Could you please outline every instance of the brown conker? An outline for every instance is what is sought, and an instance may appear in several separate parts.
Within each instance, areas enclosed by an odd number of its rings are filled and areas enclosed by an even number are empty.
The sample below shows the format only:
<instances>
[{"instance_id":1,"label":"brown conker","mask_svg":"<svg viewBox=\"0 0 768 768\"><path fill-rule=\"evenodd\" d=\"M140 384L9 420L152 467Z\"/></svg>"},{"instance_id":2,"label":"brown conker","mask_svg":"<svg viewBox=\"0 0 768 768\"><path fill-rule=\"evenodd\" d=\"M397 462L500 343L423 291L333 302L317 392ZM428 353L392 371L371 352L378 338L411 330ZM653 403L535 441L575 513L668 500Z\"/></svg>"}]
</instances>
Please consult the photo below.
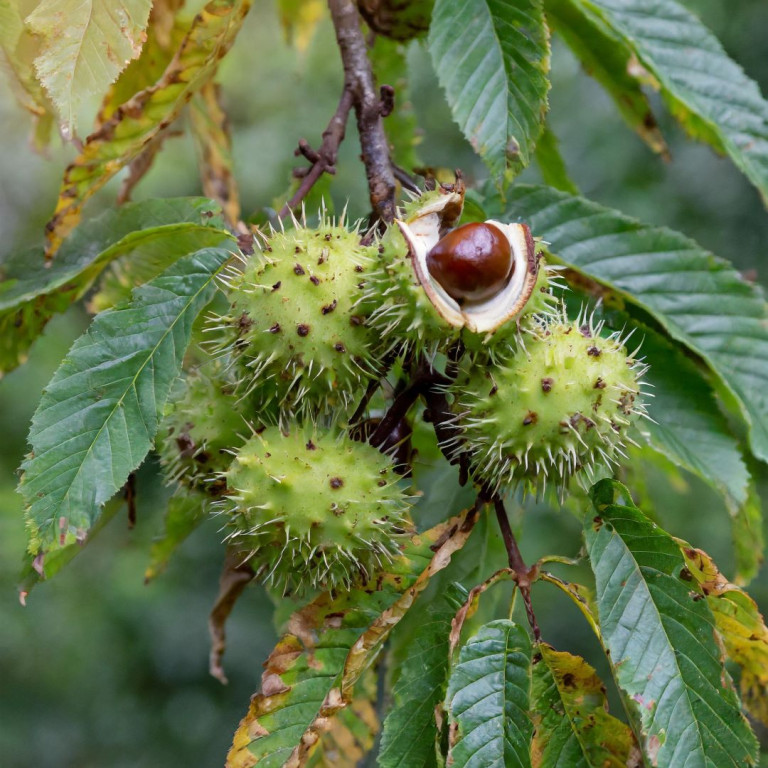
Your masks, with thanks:
<instances>
[{"instance_id":1,"label":"brown conker","mask_svg":"<svg viewBox=\"0 0 768 768\"><path fill-rule=\"evenodd\" d=\"M453 299L459 302L484 300L496 294L506 283L513 269L512 251L509 241L502 231L492 224L478 222L463 225L451 231L438 241L427 256L427 267L431 275Z\"/></svg>"}]
</instances>

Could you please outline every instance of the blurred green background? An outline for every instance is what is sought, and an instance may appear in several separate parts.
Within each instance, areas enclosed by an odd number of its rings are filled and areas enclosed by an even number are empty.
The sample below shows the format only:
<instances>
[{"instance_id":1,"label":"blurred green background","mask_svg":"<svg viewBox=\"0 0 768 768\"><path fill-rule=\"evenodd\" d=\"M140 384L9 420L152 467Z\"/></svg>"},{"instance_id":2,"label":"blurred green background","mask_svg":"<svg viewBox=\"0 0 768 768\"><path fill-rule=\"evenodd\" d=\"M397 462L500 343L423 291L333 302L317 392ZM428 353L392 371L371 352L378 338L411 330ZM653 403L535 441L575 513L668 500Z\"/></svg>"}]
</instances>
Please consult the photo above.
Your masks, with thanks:
<instances>
[{"instance_id":1,"label":"blurred green background","mask_svg":"<svg viewBox=\"0 0 768 768\"><path fill-rule=\"evenodd\" d=\"M77 308L54 320L31 352L29 363L0 381L0 640L0 766L7 768L221 766L235 727L259 682L262 663L275 639L271 603L259 587L248 590L232 614L225 666L231 682L226 688L208 676L207 614L215 596L222 554L215 520L202 527L187 541L164 575L147 587L142 583L149 542L161 529L164 494L151 463L139 474L138 525L130 531L122 514L56 579L36 588L24 609L19 605L15 583L25 539L20 499L15 493L16 469L24 453L27 427L41 390L67 348L88 322L83 310ZM768 216L756 193L728 161L687 140L656 104L673 155L669 164L654 156L624 125L607 97L555 38L550 119L573 177L585 195L645 220L677 228L768 283ZM308 49L300 55L286 43L271 3L257 3L220 74L233 129L236 170L246 214L268 205L287 188L298 137L316 143L336 104L342 81L331 26L324 19ZM7 85L0 80L0 232L3 251L41 241L42 228L54 207L61 172L74 150L53 145L47 159L29 151L27 118L14 103ZM424 135L419 153L425 164L463 169L470 181L483 179L484 170L454 126L423 47L414 43L409 50L412 79L411 99ZM722 504L700 483L687 478L671 486L659 472L650 502L667 529L710 551L728 574L731 562L727 516ZM768 4L763 0L691 0L687 3L718 34L727 50L768 93ZM572 515L542 507L516 519L524 554L529 561L550 550L573 556L580 547L579 523ZM133 198L200 194L192 144L186 135L171 141ZM584 653L595 661L596 644L575 608L544 584L534 594L545 638L561 649ZM353 218L367 213L367 196L354 128L350 125L331 191L338 208L348 201ZM91 202L89 216L113 203L116 181ZM768 582L764 569L750 591L768 609ZM458 575L477 565L469 557L456 565ZM535 168L523 179L538 180Z\"/></svg>"}]
</instances>

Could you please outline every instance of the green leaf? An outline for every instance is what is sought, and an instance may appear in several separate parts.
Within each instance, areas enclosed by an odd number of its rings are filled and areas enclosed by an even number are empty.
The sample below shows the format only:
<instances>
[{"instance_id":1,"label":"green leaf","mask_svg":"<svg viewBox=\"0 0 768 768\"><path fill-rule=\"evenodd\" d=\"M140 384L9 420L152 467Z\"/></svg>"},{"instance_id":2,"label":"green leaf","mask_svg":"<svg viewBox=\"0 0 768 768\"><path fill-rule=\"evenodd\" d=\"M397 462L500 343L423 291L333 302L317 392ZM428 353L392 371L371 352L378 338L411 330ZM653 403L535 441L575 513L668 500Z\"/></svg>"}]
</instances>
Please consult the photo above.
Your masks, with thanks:
<instances>
[{"instance_id":1,"label":"green leaf","mask_svg":"<svg viewBox=\"0 0 768 768\"><path fill-rule=\"evenodd\" d=\"M717 39L690 11L674 0L580 0L583 6L598 14L632 49L639 61L659 82L664 97L675 115L692 136L710 143L716 150L725 152L754 185L768 205L768 105L759 88L725 52Z\"/></svg>"},{"instance_id":2,"label":"green leaf","mask_svg":"<svg viewBox=\"0 0 768 768\"><path fill-rule=\"evenodd\" d=\"M751 448L757 457L768 461L768 314L763 296L758 288L744 281L731 265L707 252L692 240L669 229L645 225L618 212L587 200L542 187L518 185L509 190L505 216L527 221L535 235L549 242L549 248L559 261L612 289L619 298L651 314L673 338L701 356L737 398L749 424Z\"/></svg>"},{"instance_id":3,"label":"green leaf","mask_svg":"<svg viewBox=\"0 0 768 768\"><path fill-rule=\"evenodd\" d=\"M26 501L31 554L45 554L86 538L104 503L112 497L149 451L171 386L180 369L194 319L215 292L214 278L231 254L223 249L206 249L184 259L149 284L135 290L132 301L96 316L89 330L77 340L48 385L32 421L29 439L32 452L24 464L20 490Z\"/></svg>"},{"instance_id":4,"label":"green leaf","mask_svg":"<svg viewBox=\"0 0 768 768\"><path fill-rule=\"evenodd\" d=\"M720 573L712 560L705 552L691 547L680 541L682 551L691 576L700 587L714 616L715 625L725 647L728 657L741 668L740 688L744 705L752 716L768 726L768 629L754 600L743 590L728 582Z\"/></svg>"},{"instance_id":5,"label":"green leaf","mask_svg":"<svg viewBox=\"0 0 768 768\"><path fill-rule=\"evenodd\" d=\"M644 84L659 87L654 78L638 66L631 47L580 0L544 0L547 19L581 62L586 72L601 84L612 98L625 121L647 144L652 150L667 157L669 151L658 127L648 99L642 88Z\"/></svg>"},{"instance_id":6,"label":"green leaf","mask_svg":"<svg viewBox=\"0 0 768 768\"><path fill-rule=\"evenodd\" d=\"M572 194L578 194L579 190L575 184L570 178L564 161L560 153L558 139L547 123L538 141L535 150L535 157L545 184L556 189Z\"/></svg>"},{"instance_id":7,"label":"green leaf","mask_svg":"<svg viewBox=\"0 0 768 768\"><path fill-rule=\"evenodd\" d=\"M467 766L504 766L508 768L523 768L531 765L530 744L533 732L533 724L529 716L531 679L531 644L527 631L509 620L497 620L484 625L461 649L458 662L450 677L447 696L450 717L457 727L452 734L448 762L456 768Z\"/></svg>"},{"instance_id":8,"label":"green leaf","mask_svg":"<svg viewBox=\"0 0 768 768\"><path fill-rule=\"evenodd\" d=\"M423 768L436 765L436 745L438 730L435 718L435 707L444 697L448 674L449 656L449 639L452 619L468 595L465 589L452 584L450 589L433 601L409 638L406 658L399 664L398 677L392 692L394 704L384 723L378 758L379 768Z\"/></svg>"},{"instance_id":9,"label":"green leaf","mask_svg":"<svg viewBox=\"0 0 768 768\"><path fill-rule=\"evenodd\" d=\"M228 768L280 768L290 759L299 766L311 747L332 724L332 720L354 697L354 687L381 647L382 643L435 573L447 565L452 554L465 543L477 518L477 511L472 509L462 515L452 518L411 539L400 556L370 583L335 596L329 593L323 594L292 616L288 623L288 629L266 661L260 692L253 696L248 712L236 732L226 764Z\"/></svg>"},{"instance_id":10,"label":"green leaf","mask_svg":"<svg viewBox=\"0 0 768 768\"><path fill-rule=\"evenodd\" d=\"M724 667L714 636L714 618L706 601L690 589L690 576L677 543L633 506L628 490L613 480L603 480L593 487L591 496L598 516L585 518L585 535L588 554L595 577L597 605L602 637L617 683L642 726L643 749L657 768L675 768L682 764L705 767L752 766L756 760L757 742L740 710L739 702Z\"/></svg>"},{"instance_id":11,"label":"green leaf","mask_svg":"<svg viewBox=\"0 0 768 768\"><path fill-rule=\"evenodd\" d=\"M28 552L24 555L22 567L19 576L19 591L23 603L30 592L40 581L52 578L83 550L83 546L90 543L116 514L125 509L123 498L116 497L105 504L102 513L89 531L88 538L83 542L78 542L67 544L50 552L50 556L42 557L36 556Z\"/></svg>"},{"instance_id":12,"label":"green leaf","mask_svg":"<svg viewBox=\"0 0 768 768\"><path fill-rule=\"evenodd\" d=\"M483 159L496 180L501 181L508 169L516 172L530 163L534 146L542 128L547 105L550 47L541 0L436 0L429 33L428 45L439 82L444 89L455 120L475 150Z\"/></svg>"},{"instance_id":13,"label":"green leaf","mask_svg":"<svg viewBox=\"0 0 768 768\"><path fill-rule=\"evenodd\" d=\"M131 60L138 57L146 37L146 28L152 1L148 0L77 0L42 0L25 20L30 31L42 38L42 48L35 62L38 78L56 105L67 135L73 136L76 130L77 112L84 97L94 94L101 95Z\"/></svg>"},{"instance_id":14,"label":"green leaf","mask_svg":"<svg viewBox=\"0 0 768 768\"><path fill-rule=\"evenodd\" d=\"M532 765L538 768L625 768L629 765L639 765L640 753L631 730L627 725L609 714L605 688L594 669L581 657L558 651L544 643L539 643L534 658L532 685L532 708L535 730L531 751Z\"/></svg>"},{"instance_id":15,"label":"green leaf","mask_svg":"<svg viewBox=\"0 0 768 768\"><path fill-rule=\"evenodd\" d=\"M207 511L206 497L187 488L179 490L170 497L165 515L163 532L152 544L150 551L150 561L145 571L145 582L151 581L164 571L171 557L187 537L205 520Z\"/></svg>"},{"instance_id":16,"label":"green leaf","mask_svg":"<svg viewBox=\"0 0 768 768\"><path fill-rule=\"evenodd\" d=\"M79 155L66 169L53 218L47 226L48 254L55 253L63 240L79 220L84 202L123 168L131 163L177 117L192 95L214 76L220 60L232 45L250 6L250 0L211 0L196 16L186 36L159 80L133 96L87 138Z\"/></svg>"},{"instance_id":17,"label":"green leaf","mask_svg":"<svg viewBox=\"0 0 768 768\"><path fill-rule=\"evenodd\" d=\"M65 309L86 292L105 265L114 260L140 265L143 277L154 277L175 259L201 248L235 240L222 227L218 209L212 201L202 198L180 198L164 200L156 199L111 210L83 224L62 247L54 260L46 260L42 248L13 253L0 260L0 376L22 362L30 345L41 332L52 315ZM121 285L120 298L127 297L135 283ZM140 276L131 273L131 280Z\"/></svg>"},{"instance_id":18,"label":"green leaf","mask_svg":"<svg viewBox=\"0 0 768 768\"><path fill-rule=\"evenodd\" d=\"M727 506L734 512L746 504L750 477L742 457L738 441L732 436L727 421L719 409L712 389L699 366L662 336L640 323L633 323L641 356L650 367L644 378L653 388L649 390L654 396L647 401L648 412L654 422L644 421L640 426L650 445L673 462L693 473L715 488L725 498Z\"/></svg>"}]
</instances>

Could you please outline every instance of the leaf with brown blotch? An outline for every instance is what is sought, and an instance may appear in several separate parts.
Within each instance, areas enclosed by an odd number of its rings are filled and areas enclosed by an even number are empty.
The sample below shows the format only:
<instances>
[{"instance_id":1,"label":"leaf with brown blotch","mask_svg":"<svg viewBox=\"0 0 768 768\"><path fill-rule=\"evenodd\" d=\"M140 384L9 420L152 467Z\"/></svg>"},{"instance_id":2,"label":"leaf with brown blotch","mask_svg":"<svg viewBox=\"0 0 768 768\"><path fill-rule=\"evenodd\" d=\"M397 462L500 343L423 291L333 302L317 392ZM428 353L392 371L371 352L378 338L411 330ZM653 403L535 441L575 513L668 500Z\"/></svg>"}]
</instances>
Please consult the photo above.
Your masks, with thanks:
<instances>
[{"instance_id":1,"label":"leaf with brown blotch","mask_svg":"<svg viewBox=\"0 0 768 768\"><path fill-rule=\"evenodd\" d=\"M462 547L469 537L479 514L477 506L412 538L386 571L368 583L334 597L331 593L324 593L291 617L287 630L265 663L261 691L252 697L249 710L236 732L227 761L227 768L248 768L255 765L300 767L306 765L314 749L333 724L336 715L351 704L356 684L379 650L383 642L436 572L447 566L453 553Z\"/></svg>"},{"instance_id":2,"label":"leaf with brown blotch","mask_svg":"<svg viewBox=\"0 0 768 768\"><path fill-rule=\"evenodd\" d=\"M713 561L706 553L680 541L688 572L685 577L694 581L705 596L714 617L716 629L722 640L727 656L741 668L740 692L744 706L753 717L768 726L768 629L755 601L743 590L731 583L721 574Z\"/></svg>"},{"instance_id":3,"label":"leaf with brown blotch","mask_svg":"<svg viewBox=\"0 0 768 768\"><path fill-rule=\"evenodd\" d=\"M564 652L559 652L546 643L540 643L535 649L531 693L533 718L535 729L531 747L531 765L535 768L549 768L559 765L566 765L570 768L636 768L642 765L642 754L628 725L609 714L605 687L593 668L583 658Z\"/></svg>"},{"instance_id":4,"label":"leaf with brown blotch","mask_svg":"<svg viewBox=\"0 0 768 768\"><path fill-rule=\"evenodd\" d=\"M308 768L356 768L373 747L380 725L375 706L377 694L377 679L375 667L368 669L355 688L354 695L349 704L334 717L329 729L322 736L319 744L310 757L307 764Z\"/></svg>"},{"instance_id":5,"label":"leaf with brown blotch","mask_svg":"<svg viewBox=\"0 0 768 768\"><path fill-rule=\"evenodd\" d=\"M184 105L214 74L220 60L233 43L252 0L211 0L195 18L189 32L161 77L154 85L141 91L119 107L103 125L86 139L81 153L66 170L53 218L46 226L48 243L47 254L50 258L80 218L83 204L112 177L141 153L146 145L175 119Z\"/></svg>"},{"instance_id":6,"label":"leaf with brown blotch","mask_svg":"<svg viewBox=\"0 0 768 768\"><path fill-rule=\"evenodd\" d=\"M191 101L189 111L193 138L197 149L198 163L204 194L220 203L228 223L232 226L236 225L240 217L239 190L234 176L231 141L228 117L221 104L221 95L219 86L213 82L207 82Z\"/></svg>"}]
</instances>

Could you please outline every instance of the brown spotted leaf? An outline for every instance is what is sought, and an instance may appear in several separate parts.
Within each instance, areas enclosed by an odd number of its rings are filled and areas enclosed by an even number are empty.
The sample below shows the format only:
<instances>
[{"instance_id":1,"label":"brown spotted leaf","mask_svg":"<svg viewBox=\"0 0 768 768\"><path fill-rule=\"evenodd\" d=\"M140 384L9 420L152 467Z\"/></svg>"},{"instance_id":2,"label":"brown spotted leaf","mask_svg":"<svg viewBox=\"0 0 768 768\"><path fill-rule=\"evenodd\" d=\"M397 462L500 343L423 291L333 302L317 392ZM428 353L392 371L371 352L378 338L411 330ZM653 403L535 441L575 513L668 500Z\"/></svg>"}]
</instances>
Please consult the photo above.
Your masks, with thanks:
<instances>
[{"instance_id":1,"label":"brown spotted leaf","mask_svg":"<svg viewBox=\"0 0 768 768\"><path fill-rule=\"evenodd\" d=\"M375 706L377 695L377 679L375 666L367 671L355 687L354 694L347 707L338 712L309 759L307 764L308 768L356 768L373 747L379 728L379 722Z\"/></svg>"},{"instance_id":2,"label":"brown spotted leaf","mask_svg":"<svg viewBox=\"0 0 768 768\"><path fill-rule=\"evenodd\" d=\"M657 768L674 768L684 765L706 768L744 768L755 764L758 743L740 709L738 698L725 668L715 635L715 619L707 601L691 585L691 578L677 542L633 505L628 489L613 480L601 480L590 490L596 516L586 515L584 529L587 551L596 582L596 601L603 644L618 685L633 718L639 720L643 749Z\"/></svg>"},{"instance_id":3,"label":"brown spotted leaf","mask_svg":"<svg viewBox=\"0 0 768 768\"><path fill-rule=\"evenodd\" d=\"M452 554L466 542L478 517L475 508L414 537L385 572L368 584L335 597L326 592L291 617L287 629L265 664L260 692L253 697L248 712L236 732L227 761L227 768L246 768L257 765L263 768L296 767L305 765L313 750L333 724L335 716L354 699L354 687L388 635L435 573L447 565Z\"/></svg>"},{"instance_id":4,"label":"brown spotted leaf","mask_svg":"<svg viewBox=\"0 0 768 768\"><path fill-rule=\"evenodd\" d=\"M579 656L557 651L546 643L541 643L535 648L531 698L535 730L531 749L532 767L539 768L623 768L642 765L641 754L629 726L609 714L604 686L594 669Z\"/></svg>"},{"instance_id":5,"label":"brown spotted leaf","mask_svg":"<svg viewBox=\"0 0 768 768\"><path fill-rule=\"evenodd\" d=\"M187 35L159 80L151 86L137 93L118 108L110 118L86 139L81 153L66 170L53 218L48 225L48 255L55 253L63 240L79 220L83 204L112 177L137 157L148 143L175 120L182 108L215 73L219 61L233 43L252 0L211 0L196 17Z\"/></svg>"},{"instance_id":6,"label":"brown spotted leaf","mask_svg":"<svg viewBox=\"0 0 768 768\"><path fill-rule=\"evenodd\" d=\"M695 549L682 542L682 550L688 570L704 594L714 617L715 625L724 645L728 657L741 668L740 689L744 705L752 716L768 726L768 628L754 600L743 590L728 581L718 570L711 558L701 550Z\"/></svg>"}]
</instances>

